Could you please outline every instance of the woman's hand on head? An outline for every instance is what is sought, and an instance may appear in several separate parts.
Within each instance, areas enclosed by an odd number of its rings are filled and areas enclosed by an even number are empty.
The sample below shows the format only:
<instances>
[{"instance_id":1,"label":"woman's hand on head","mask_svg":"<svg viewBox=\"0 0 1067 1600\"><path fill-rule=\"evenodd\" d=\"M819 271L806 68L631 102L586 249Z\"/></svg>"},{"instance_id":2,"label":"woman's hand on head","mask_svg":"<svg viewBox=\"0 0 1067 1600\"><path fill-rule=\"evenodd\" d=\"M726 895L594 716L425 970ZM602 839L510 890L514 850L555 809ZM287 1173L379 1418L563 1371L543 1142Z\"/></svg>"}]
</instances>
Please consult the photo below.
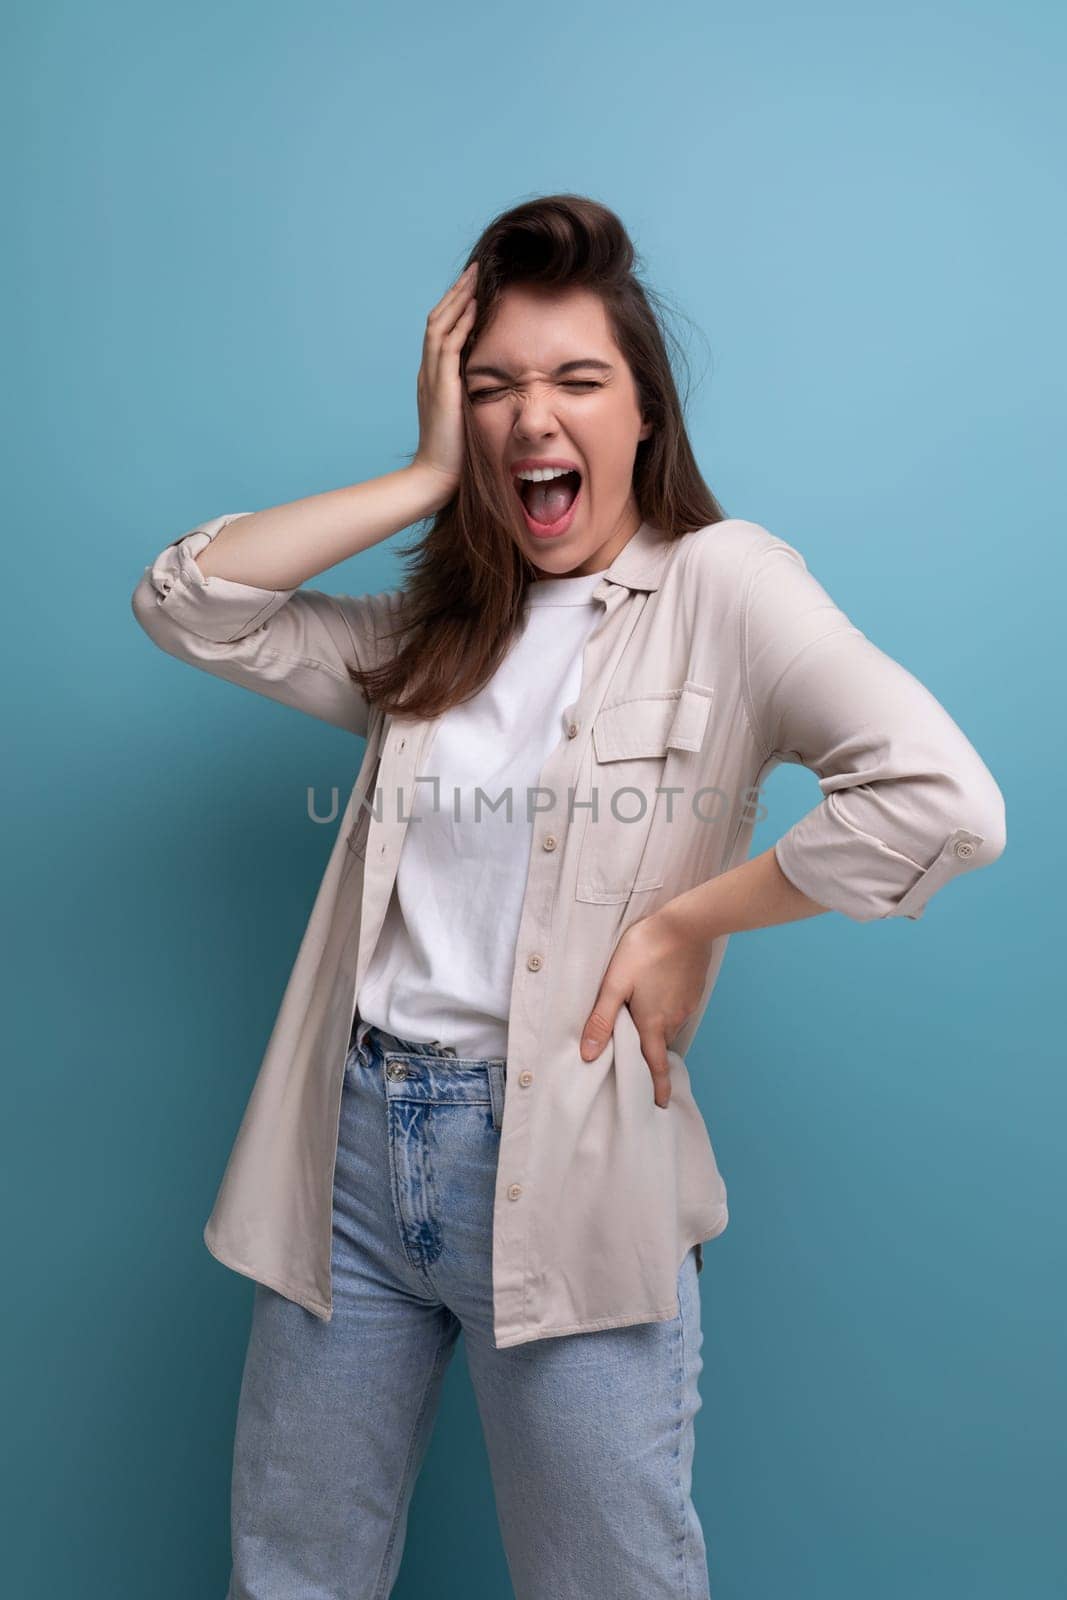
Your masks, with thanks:
<instances>
[{"instance_id":1,"label":"woman's hand on head","mask_svg":"<svg viewBox=\"0 0 1067 1600\"><path fill-rule=\"evenodd\" d=\"M640 1036L642 1051L653 1078L655 1104L664 1109L670 1101L670 1070L666 1045L700 1002L713 950L713 940L701 941L679 931L667 917L653 913L630 926L616 945L594 1005L581 1032L580 1047L583 1060L595 1060L612 1032L621 1005L627 1004Z\"/></svg>"},{"instance_id":2,"label":"woman's hand on head","mask_svg":"<svg viewBox=\"0 0 1067 1600\"><path fill-rule=\"evenodd\" d=\"M441 480L445 500L459 485L464 452L464 429L459 355L473 325L477 308L476 294L477 262L471 264L428 314L417 387L420 438L413 465L432 470Z\"/></svg>"}]
</instances>

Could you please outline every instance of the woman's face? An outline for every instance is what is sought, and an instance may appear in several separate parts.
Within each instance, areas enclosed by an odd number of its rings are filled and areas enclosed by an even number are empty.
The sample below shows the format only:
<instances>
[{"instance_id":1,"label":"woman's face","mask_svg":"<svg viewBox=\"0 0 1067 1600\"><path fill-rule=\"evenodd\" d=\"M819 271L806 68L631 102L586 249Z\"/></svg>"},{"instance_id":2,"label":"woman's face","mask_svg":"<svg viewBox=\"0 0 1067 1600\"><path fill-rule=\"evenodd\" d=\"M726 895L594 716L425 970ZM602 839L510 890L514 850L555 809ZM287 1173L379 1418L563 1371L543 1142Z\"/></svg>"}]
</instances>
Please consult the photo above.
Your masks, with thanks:
<instances>
[{"instance_id":1,"label":"woman's face","mask_svg":"<svg viewBox=\"0 0 1067 1600\"><path fill-rule=\"evenodd\" d=\"M633 377L612 336L603 302L591 291L576 288L555 292L510 286L502 294L491 325L482 332L469 353L465 377L474 422L491 457L505 477L509 493L520 493L515 469L542 461L575 469L575 473L538 488L528 481L523 489L523 552L547 577L602 571L640 526L641 518L633 490L633 468L638 441L648 437L652 427L642 423Z\"/></svg>"}]
</instances>

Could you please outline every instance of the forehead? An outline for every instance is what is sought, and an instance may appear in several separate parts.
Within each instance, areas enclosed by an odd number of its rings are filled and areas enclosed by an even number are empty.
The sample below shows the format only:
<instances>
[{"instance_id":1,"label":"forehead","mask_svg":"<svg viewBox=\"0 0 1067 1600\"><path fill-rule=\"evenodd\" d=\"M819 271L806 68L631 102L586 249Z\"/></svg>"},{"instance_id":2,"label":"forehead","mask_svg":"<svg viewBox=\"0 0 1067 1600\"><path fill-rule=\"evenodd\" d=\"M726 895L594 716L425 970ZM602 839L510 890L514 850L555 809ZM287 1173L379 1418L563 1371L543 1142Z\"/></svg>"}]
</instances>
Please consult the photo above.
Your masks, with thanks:
<instances>
[{"instance_id":1,"label":"forehead","mask_svg":"<svg viewBox=\"0 0 1067 1600\"><path fill-rule=\"evenodd\" d=\"M502 292L492 319L468 353L468 362L494 361L508 367L542 367L549 370L578 355L592 355L608 361L618 353L602 300L593 292L577 288L550 292L512 284Z\"/></svg>"}]
</instances>

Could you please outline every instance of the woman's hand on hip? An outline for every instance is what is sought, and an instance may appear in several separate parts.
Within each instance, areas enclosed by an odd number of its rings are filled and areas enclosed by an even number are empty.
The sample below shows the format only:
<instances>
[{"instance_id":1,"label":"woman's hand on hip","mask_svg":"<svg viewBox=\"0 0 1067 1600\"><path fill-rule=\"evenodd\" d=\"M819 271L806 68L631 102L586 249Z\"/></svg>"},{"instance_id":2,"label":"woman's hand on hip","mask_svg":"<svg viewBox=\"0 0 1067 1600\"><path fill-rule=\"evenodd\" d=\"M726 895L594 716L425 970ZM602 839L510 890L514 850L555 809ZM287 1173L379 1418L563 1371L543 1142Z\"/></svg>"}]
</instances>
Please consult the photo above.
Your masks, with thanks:
<instances>
[{"instance_id":1,"label":"woman's hand on hip","mask_svg":"<svg viewBox=\"0 0 1067 1600\"><path fill-rule=\"evenodd\" d=\"M679 931L667 914L653 913L630 926L616 945L592 1010L583 1029L580 1046L583 1059L594 1060L611 1034L621 1005L626 1004L637 1027L644 1056L653 1078L655 1104L665 1109L670 1099L670 1070L666 1043L699 1005L712 954L714 940L700 940Z\"/></svg>"}]
</instances>

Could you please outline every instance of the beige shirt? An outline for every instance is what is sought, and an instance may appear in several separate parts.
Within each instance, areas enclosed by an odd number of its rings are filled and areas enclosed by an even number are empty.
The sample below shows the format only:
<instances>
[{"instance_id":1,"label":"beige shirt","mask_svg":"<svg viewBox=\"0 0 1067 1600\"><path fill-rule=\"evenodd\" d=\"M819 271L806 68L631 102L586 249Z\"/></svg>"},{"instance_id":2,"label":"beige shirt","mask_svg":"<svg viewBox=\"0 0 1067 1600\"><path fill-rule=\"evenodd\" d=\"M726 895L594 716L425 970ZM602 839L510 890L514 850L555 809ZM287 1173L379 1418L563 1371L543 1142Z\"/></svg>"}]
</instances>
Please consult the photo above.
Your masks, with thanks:
<instances>
[{"instance_id":1,"label":"beige shirt","mask_svg":"<svg viewBox=\"0 0 1067 1600\"><path fill-rule=\"evenodd\" d=\"M645 522L604 572L594 593L605 611L584 645L582 685L539 777L547 805L535 823L510 996L508 1070L493 1214L494 1341L498 1349L552 1336L674 1318L678 1270L688 1249L723 1232L728 1220L726 1188L690 1084L685 1057L712 994L728 940L716 940L700 1004L669 1044L671 1099L660 1109L629 1008L620 1008L612 1039L593 1063L581 1060L578 1039L619 936L632 921L747 858L761 783L780 761L800 762L817 774L823 798L774 845L783 873L813 900L856 921L921 916L929 898L954 877L997 859L1006 842L1002 792L970 742L928 689L851 624L790 546L753 522L733 518L671 540ZM433 719L391 718L366 702L344 669L382 659L381 628L396 619L399 592L337 597L311 590L271 591L201 574L193 558L233 516L211 519L165 547L137 585L131 601L140 626L170 655L367 738L364 756L204 1236L216 1258L328 1320L332 1316L332 1198L343 1075L357 994L383 923Z\"/></svg>"}]
</instances>

